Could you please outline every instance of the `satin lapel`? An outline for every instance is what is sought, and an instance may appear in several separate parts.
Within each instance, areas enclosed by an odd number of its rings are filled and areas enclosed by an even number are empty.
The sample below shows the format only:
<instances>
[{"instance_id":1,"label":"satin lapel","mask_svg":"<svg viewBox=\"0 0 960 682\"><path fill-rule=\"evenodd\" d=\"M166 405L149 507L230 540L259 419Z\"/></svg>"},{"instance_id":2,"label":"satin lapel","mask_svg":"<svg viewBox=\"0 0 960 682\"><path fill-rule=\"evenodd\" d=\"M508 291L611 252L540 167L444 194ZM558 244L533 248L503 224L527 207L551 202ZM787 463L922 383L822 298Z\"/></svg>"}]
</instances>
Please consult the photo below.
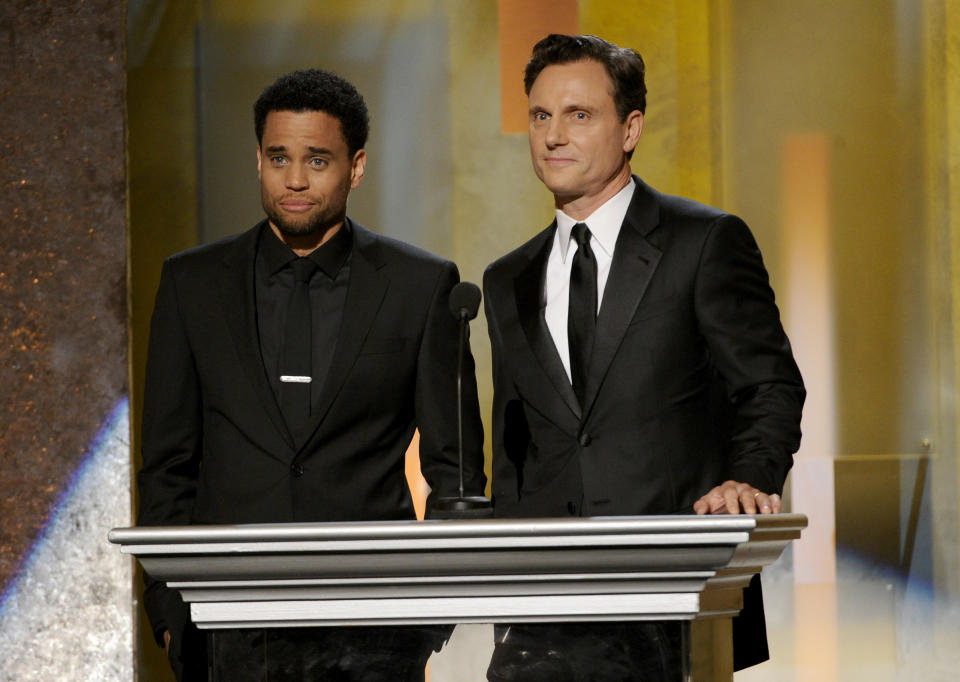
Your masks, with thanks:
<instances>
[{"instance_id":1,"label":"satin lapel","mask_svg":"<svg viewBox=\"0 0 960 682\"><path fill-rule=\"evenodd\" d=\"M254 285L254 270L256 247L262 223L236 241L235 247L223 262L224 272L219 279L223 304L222 309L241 366L271 422L289 446L294 449L294 443L266 376L259 346L259 331L257 325Z\"/></svg>"},{"instance_id":2,"label":"satin lapel","mask_svg":"<svg viewBox=\"0 0 960 682\"><path fill-rule=\"evenodd\" d=\"M353 221L351 225L354 233L354 247L350 262L350 278L340 330L328 373L320 392L313 405L312 432L316 430L330 408L356 360L387 291L389 280L377 271L384 265L379 260L376 245L370 233Z\"/></svg>"},{"instance_id":3,"label":"satin lapel","mask_svg":"<svg viewBox=\"0 0 960 682\"><path fill-rule=\"evenodd\" d=\"M544 371L567 406L579 420L581 413L581 409L545 321L542 295L547 261L553 241L556 225L545 232L545 238L539 248L534 247L531 259L514 280L514 290L519 319L529 344Z\"/></svg>"},{"instance_id":4,"label":"satin lapel","mask_svg":"<svg viewBox=\"0 0 960 682\"><path fill-rule=\"evenodd\" d=\"M589 413L609 368L662 256L662 252L644 237L658 224L658 208L651 191L639 181L618 238L597 321L597 327L586 393L584 412Z\"/></svg>"}]
</instances>

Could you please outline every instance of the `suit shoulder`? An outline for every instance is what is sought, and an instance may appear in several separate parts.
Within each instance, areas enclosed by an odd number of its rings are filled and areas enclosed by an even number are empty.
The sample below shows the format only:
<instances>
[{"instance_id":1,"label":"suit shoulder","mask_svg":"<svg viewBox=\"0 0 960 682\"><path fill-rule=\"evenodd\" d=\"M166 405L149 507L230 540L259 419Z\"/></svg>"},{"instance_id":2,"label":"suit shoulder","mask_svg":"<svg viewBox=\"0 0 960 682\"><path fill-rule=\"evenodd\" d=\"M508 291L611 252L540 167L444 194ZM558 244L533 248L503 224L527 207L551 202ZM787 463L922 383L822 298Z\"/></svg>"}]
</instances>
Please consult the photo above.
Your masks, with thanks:
<instances>
[{"instance_id":1,"label":"suit shoulder","mask_svg":"<svg viewBox=\"0 0 960 682\"><path fill-rule=\"evenodd\" d=\"M688 198L658 193L661 215L661 219L690 220L711 223L726 217L735 217L723 210Z\"/></svg>"},{"instance_id":2,"label":"suit shoulder","mask_svg":"<svg viewBox=\"0 0 960 682\"><path fill-rule=\"evenodd\" d=\"M724 210L686 198L658 193L658 206L659 210L658 225L674 238L688 238L701 242L721 234L752 234L749 228L741 218Z\"/></svg>"},{"instance_id":3,"label":"suit shoulder","mask_svg":"<svg viewBox=\"0 0 960 682\"><path fill-rule=\"evenodd\" d=\"M365 250L373 248L381 259L411 266L424 267L431 269L440 269L452 267L456 267L452 261L421 248L401 240L374 232L353 221L351 226L355 234L355 239L358 247Z\"/></svg>"},{"instance_id":4,"label":"suit shoulder","mask_svg":"<svg viewBox=\"0 0 960 682\"><path fill-rule=\"evenodd\" d=\"M259 225L245 232L227 236L209 243L201 244L184 250L167 257L166 262L177 267L192 267L219 261L222 257L249 240L251 248L256 239Z\"/></svg>"},{"instance_id":5,"label":"suit shoulder","mask_svg":"<svg viewBox=\"0 0 960 682\"><path fill-rule=\"evenodd\" d=\"M495 277L504 272L513 272L516 268L521 267L537 254L543 247L545 243L553 233L553 224L551 226L541 231L519 246L494 261L487 266L484 273L485 280L490 276Z\"/></svg>"}]
</instances>

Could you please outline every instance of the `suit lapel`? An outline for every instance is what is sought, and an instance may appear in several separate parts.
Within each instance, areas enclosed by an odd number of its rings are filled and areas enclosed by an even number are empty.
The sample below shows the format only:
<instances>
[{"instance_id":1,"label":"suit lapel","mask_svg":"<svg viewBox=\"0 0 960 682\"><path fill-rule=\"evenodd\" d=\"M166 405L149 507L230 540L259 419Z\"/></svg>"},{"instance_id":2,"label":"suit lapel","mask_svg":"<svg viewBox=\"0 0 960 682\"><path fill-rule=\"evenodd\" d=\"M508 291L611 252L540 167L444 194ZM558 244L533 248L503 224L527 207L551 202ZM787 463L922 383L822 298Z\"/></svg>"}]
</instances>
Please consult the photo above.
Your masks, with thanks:
<instances>
[{"instance_id":1,"label":"suit lapel","mask_svg":"<svg viewBox=\"0 0 960 682\"><path fill-rule=\"evenodd\" d=\"M584 413L589 413L609 368L662 256L661 251L647 240L645 235L657 226L659 219L657 203L652 191L636 177L637 186L618 237L597 321L597 327L585 397Z\"/></svg>"},{"instance_id":2,"label":"suit lapel","mask_svg":"<svg viewBox=\"0 0 960 682\"><path fill-rule=\"evenodd\" d=\"M543 293L545 271L556 228L556 223L542 233L543 237L540 241L534 241L530 246L530 259L514 280L514 290L519 319L531 349L563 401L579 420L581 409L571 385L544 318Z\"/></svg>"},{"instance_id":3,"label":"suit lapel","mask_svg":"<svg viewBox=\"0 0 960 682\"><path fill-rule=\"evenodd\" d=\"M311 408L311 436L329 410L354 364L387 291L389 279L378 271L385 264L381 261L374 236L363 227L351 221L354 244L350 262L349 284L338 338L326 379Z\"/></svg>"},{"instance_id":4,"label":"suit lapel","mask_svg":"<svg viewBox=\"0 0 960 682\"><path fill-rule=\"evenodd\" d=\"M222 308L241 366L271 422L291 449L295 449L293 440L266 376L259 346L254 284L255 278L254 271L257 242L264 222L255 227L240 237L223 262L224 272L219 279L223 304Z\"/></svg>"}]
</instances>

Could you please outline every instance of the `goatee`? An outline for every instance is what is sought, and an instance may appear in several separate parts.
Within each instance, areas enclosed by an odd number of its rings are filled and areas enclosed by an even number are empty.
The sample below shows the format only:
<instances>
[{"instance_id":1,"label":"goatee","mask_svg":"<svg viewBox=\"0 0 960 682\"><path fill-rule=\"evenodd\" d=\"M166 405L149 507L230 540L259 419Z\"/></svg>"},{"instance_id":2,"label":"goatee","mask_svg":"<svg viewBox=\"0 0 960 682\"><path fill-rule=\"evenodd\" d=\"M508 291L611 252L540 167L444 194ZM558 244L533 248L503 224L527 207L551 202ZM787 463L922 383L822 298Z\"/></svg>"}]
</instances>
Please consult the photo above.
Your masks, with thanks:
<instances>
[{"instance_id":1,"label":"goatee","mask_svg":"<svg viewBox=\"0 0 960 682\"><path fill-rule=\"evenodd\" d=\"M326 230L330 225L330 221L325 216L321 215L315 216L311 219L304 222L293 222L286 219L277 212L264 207L265 211L270 222L279 230L282 235L289 237L302 237L312 235Z\"/></svg>"}]
</instances>

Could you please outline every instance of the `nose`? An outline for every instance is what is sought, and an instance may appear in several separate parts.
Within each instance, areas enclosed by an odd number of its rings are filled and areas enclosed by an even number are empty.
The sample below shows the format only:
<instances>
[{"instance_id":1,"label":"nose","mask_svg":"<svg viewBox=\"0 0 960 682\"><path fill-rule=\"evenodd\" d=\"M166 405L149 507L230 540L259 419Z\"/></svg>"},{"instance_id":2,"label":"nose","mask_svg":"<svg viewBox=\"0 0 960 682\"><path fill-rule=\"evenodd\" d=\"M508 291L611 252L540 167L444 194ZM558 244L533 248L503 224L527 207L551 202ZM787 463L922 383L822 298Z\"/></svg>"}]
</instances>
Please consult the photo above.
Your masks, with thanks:
<instances>
[{"instance_id":1,"label":"nose","mask_svg":"<svg viewBox=\"0 0 960 682\"><path fill-rule=\"evenodd\" d=\"M306 170L302 165L294 163L289 166L285 175L285 183L287 188L292 190L301 191L307 189L309 186L308 178Z\"/></svg>"},{"instance_id":2,"label":"nose","mask_svg":"<svg viewBox=\"0 0 960 682\"><path fill-rule=\"evenodd\" d=\"M551 117L547 123L547 127L544 141L548 148L552 149L566 144L567 138L565 128L559 117Z\"/></svg>"}]
</instances>

